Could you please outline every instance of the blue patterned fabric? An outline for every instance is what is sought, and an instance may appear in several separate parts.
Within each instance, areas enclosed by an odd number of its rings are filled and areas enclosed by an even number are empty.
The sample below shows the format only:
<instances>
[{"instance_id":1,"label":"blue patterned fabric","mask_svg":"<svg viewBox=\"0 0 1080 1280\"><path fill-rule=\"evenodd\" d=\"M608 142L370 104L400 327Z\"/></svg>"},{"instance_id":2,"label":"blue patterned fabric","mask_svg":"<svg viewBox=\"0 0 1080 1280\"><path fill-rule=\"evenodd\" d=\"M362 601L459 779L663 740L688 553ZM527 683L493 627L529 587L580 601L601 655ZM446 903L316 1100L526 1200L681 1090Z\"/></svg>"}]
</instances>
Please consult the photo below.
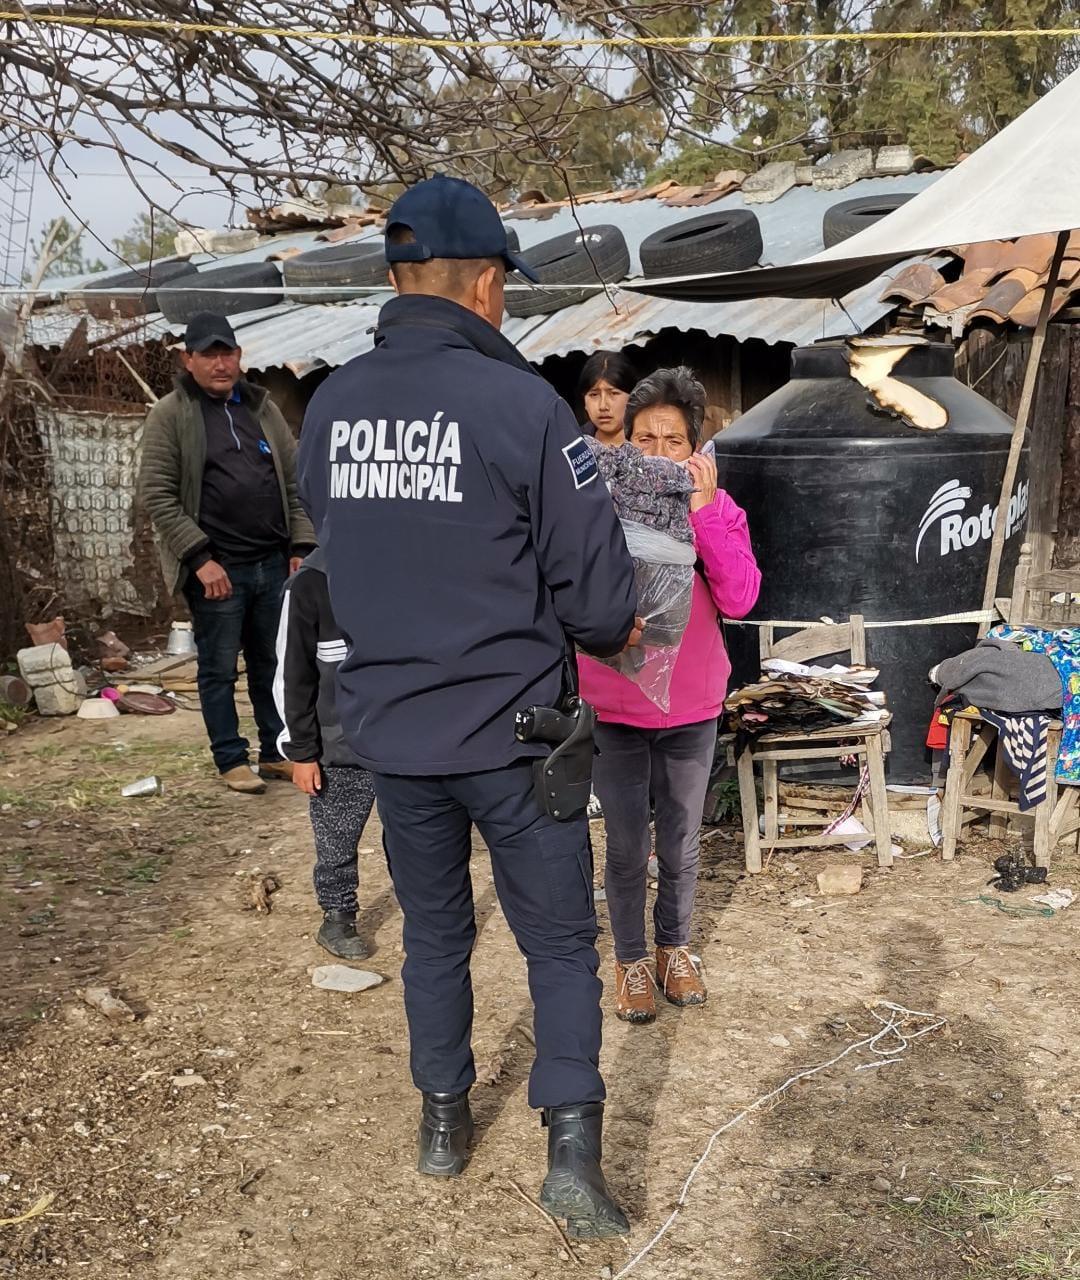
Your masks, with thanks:
<instances>
[{"instance_id":1,"label":"blue patterned fabric","mask_svg":"<svg viewBox=\"0 0 1080 1280\"><path fill-rule=\"evenodd\" d=\"M1064 784L1080 785L1080 629L1072 628L1052 631L1031 627L1015 627L1005 624L992 628L989 635L1014 642L1029 651L1044 654L1053 662L1061 680L1063 689L1063 731L1056 769L1056 779Z\"/></svg>"}]
</instances>

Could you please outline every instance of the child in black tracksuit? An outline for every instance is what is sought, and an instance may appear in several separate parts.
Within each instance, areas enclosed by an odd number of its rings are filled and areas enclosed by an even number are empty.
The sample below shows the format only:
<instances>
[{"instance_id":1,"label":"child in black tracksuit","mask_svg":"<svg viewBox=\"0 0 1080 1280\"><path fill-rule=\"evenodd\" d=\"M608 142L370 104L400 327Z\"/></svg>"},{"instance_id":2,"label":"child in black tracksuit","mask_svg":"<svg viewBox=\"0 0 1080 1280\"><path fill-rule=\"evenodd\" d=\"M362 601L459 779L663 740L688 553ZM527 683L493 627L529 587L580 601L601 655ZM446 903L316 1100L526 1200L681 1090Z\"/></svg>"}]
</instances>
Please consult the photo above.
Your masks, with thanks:
<instances>
[{"instance_id":1,"label":"child in black tracksuit","mask_svg":"<svg viewBox=\"0 0 1080 1280\"><path fill-rule=\"evenodd\" d=\"M278 668L274 684L275 699L284 727L278 745L283 755L294 763L293 782L310 796L310 814L315 840L314 889L324 916L316 941L336 957L353 960L364 958L370 953L356 931L359 841L375 800L371 775L361 766L345 740L336 706L336 671L346 654L346 643L332 616L323 553L319 548L306 557L285 588L277 643Z\"/></svg>"}]
</instances>

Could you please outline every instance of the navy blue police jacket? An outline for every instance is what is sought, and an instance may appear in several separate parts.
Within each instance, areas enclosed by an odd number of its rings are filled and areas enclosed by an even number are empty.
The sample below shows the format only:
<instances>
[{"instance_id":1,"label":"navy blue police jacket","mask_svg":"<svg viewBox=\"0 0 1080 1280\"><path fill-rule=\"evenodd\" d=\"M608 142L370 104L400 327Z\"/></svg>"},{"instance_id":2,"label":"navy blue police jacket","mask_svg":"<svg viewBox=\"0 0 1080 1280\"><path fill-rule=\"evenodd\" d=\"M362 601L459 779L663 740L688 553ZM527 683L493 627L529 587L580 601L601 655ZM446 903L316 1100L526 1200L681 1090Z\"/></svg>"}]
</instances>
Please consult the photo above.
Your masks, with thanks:
<instances>
[{"instance_id":1,"label":"navy blue police jacket","mask_svg":"<svg viewBox=\"0 0 1080 1280\"><path fill-rule=\"evenodd\" d=\"M553 705L561 693L567 640L600 658L621 650L632 628L636 605L633 566L606 488L569 407L492 325L450 300L406 294L383 307L373 350L347 363L319 386L304 417L298 456L298 489L326 555L332 608L349 650L338 672L339 709L346 738L362 764L380 773L435 776L492 770L549 748L515 741L515 712L530 704Z\"/></svg>"}]
</instances>

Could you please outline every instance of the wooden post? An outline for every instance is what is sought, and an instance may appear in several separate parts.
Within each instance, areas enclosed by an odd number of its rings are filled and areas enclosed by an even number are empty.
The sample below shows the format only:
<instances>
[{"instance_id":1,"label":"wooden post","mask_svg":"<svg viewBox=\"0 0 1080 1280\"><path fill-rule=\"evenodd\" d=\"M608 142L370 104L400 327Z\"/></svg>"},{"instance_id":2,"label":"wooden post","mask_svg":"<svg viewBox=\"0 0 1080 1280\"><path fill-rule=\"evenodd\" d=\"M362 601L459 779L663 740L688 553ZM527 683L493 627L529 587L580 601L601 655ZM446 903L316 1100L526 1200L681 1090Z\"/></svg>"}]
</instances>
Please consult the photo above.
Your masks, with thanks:
<instances>
[{"instance_id":1,"label":"wooden post","mask_svg":"<svg viewBox=\"0 0 1080 1280\"><path fill-rule=\"evenodd\" d=\"M1039 574L1052 570L1058 524L1067 415L1066 403L1070 368L1070 326L1056 323L1047 332L1043 359L1033 409L1038 428L1032 433L1029 452L1028 477L1029 502L1026 539L1032 549L1032 573Z\"/></svg>"},{"instance_id":2,"label":"wooden post","mask_svg":"<svg viewBox=\"0 0 1080 1280\"><path fill-rule=\"evenodd\" d=\"M1064 231L1059 234L1046 284L1042 305L1034 333L999 499L987 570L982 606L983 613L988 613L993 609L1005 540L1008 511L1013 492L1034 398L1035 386L1045 344L1046 332L1061 266L1070 232ZM984 619L979 628L980 637L988 633L991 623Z\"/></svg>"}]
</instances>

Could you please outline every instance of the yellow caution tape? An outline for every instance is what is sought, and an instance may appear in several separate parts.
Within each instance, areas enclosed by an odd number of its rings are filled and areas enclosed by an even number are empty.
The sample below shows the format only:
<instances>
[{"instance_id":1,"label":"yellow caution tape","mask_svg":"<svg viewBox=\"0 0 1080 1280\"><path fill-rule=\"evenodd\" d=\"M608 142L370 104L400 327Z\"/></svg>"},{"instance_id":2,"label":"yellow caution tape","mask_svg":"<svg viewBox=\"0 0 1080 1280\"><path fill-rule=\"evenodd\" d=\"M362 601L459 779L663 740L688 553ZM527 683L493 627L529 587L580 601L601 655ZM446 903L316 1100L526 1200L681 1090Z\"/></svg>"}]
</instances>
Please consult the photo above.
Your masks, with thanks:
<instances>
[{"instance_id":1,"label":"yellow caution tape","mask_svg":"<svg viewBox=\"0 0 1080 1280\"><path fill-rule=\"evenodd\" d=\"M664 48L711 47L745 45L796 45L953 40L965 41L1024 38L1063 39L1080 36L1080 27L897 32L881 31L761 35L753 34L721 34L666 36L619 35L603 37L471 38L374 34L356 32L196 22L163 19L110 17L62 13L35 13L0 11L0 21L19 23L182 34L220 34L230 36L276 37L312 42L347 43L376 46L466 50L501 49Z\"/></svg>"}]
</instances>

